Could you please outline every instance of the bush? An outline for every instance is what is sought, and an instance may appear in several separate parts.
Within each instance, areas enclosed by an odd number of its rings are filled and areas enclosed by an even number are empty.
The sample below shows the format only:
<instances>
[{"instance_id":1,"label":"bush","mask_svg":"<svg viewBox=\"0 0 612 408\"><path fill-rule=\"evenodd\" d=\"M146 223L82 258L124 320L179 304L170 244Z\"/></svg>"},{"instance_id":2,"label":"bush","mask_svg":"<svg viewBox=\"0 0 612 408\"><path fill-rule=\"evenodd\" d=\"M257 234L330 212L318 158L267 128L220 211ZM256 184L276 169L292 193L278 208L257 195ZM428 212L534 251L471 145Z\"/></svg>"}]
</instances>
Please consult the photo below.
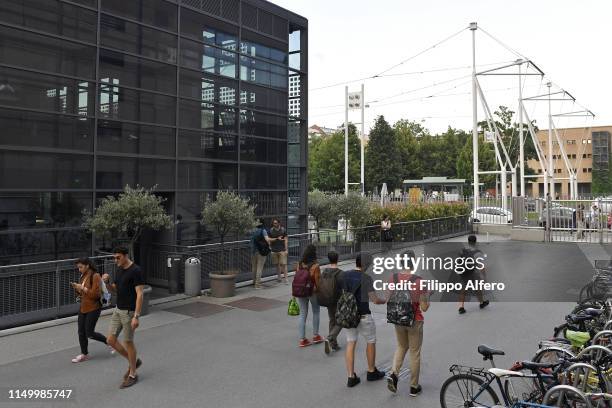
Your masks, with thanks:
<instances>
[{"instance_id":1,"label":"bush","mask_svg":"<svg viewBox=\"0 0 612 408\"><path fill-rule=\"evenodd\" d=\"M367 224L370 225L378 225L386 214L388 215L392 223L423 220L448 217L456 216L469 215L471 209L469 205L464 203L450 203L443 202L439 203L413 204L406 205L400 204L387 205L384 208L377 204L372 205L370 209L370 213Z\"/></svg>"}]
</instances>

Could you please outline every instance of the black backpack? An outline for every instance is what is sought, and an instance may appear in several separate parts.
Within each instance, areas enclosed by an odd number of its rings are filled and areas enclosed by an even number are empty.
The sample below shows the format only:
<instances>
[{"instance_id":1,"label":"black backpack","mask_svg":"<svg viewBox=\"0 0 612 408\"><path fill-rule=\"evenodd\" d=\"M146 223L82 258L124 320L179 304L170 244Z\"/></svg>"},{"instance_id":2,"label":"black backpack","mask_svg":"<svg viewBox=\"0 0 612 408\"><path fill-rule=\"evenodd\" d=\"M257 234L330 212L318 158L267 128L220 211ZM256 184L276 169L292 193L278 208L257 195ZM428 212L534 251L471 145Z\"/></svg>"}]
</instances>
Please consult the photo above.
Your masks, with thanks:
<instances>
[{"instance_id":1,"label":"black backpack","mask_svg":"<svg viewBox=\"0 0 612 408\"><path fill-rule=\"evenodd\" d=\"M270 247L263 234L263 229L261 229L255 239L255 245L258 252L261 256L268 256L271 251Z\"/></svg>"},{"instance_id":2,"label":"black backpack","mask_svg":"<svg viewBox=\"0 0 612 408\"><path fill-rule=\"evenodd\" d=\"M411 296L409 290L393 290L389 299L387 302L387 322L390 323L401 326L412 327L414 323L416 315ZM394 283L399 283L397 272L393 276ZM408 281L412 282L417 277L413 274Z\"/></svg>"},{"instance_id":3,"label":"black backpack","mask_svg":"<svg viewBox=\"0 0 612 408\"><path fill-rule=\"evenodd\" d=\"M317 288L317 298L319 305L327 307L337 304L337 295L338 291L337 284L337 280L338 274L342 272L339 268L325 268L320 275L319 284Z\"/></svg>"},{"instance_id":4,"label":"black backpack","mask_svg":"<svg viewBox=\"0 0 612 408\"><path fill-rule=\"evenodd\" d=\"M466 260L471 259L469 268L464 262L464 267L465 271L459 274L468 275L476 271L476 264L475 266L476 259L476 255L482 251L474 248L466 247L462 249L460 256Z\"/></svg>"}]
</instances>

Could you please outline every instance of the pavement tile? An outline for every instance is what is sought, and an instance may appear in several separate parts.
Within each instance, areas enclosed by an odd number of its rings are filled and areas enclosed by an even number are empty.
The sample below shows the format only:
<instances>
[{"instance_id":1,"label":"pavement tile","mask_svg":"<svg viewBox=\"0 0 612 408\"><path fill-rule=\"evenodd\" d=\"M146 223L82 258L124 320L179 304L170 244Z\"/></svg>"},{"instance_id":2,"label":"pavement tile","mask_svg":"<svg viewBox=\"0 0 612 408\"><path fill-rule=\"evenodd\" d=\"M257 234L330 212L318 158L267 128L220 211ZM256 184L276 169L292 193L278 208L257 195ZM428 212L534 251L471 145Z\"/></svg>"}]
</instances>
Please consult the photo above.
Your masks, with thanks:
<instances>
[{"instance_id":1,"label":"pavement tile","mask_svg":"<svg viewBox=\"0 0 612 408\"><path fill-rule=\"evenodd\" d=\"M199 318L230 310L230 308L214 304L203 302L197 302L191 303L166 309L165 311L189 316L195 318Z\"/></svg>"},{"instance_id":2,"label":"pavement tile","mask_svg":"<svg viewBox=\"0 0 612 408\"><path fill-rule=\"evenodd\" d=\"M254 296L247 298L227 303L225 304L236 308L251 310L254 311L264 311L283 306L286 306L286 302L282 302L282 301Z\"/></svg>"}]
</instances>

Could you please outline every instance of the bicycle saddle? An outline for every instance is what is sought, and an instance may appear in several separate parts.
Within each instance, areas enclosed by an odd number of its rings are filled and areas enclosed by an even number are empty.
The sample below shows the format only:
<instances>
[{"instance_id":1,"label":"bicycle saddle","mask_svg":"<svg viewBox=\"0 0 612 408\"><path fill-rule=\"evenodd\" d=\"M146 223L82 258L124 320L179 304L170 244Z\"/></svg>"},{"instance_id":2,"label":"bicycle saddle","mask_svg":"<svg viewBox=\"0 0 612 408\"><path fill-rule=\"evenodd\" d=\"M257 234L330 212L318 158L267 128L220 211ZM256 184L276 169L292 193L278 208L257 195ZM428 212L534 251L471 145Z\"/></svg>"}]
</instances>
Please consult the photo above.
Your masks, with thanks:
<instances>
[{"instance_id":1,"label":"bicycle saddle","mask_svg":"<svg viewBox=\"0 0 612 408\"><path fill-rule=\"evenodd\" d=\"M483 356L485 360L492 359L494 354L495 355L505 355L505 351L493 349L485 345L479 345L477 349L478 353L482 355Z\"/></svg>"},{"instance_id":2,"label":"bicycle saddle","mask_svg":"<svg viewBox=\"0 0 612 408\"><path fill-rule=\"evenodd\" d=\"M552 363L541 363L530 361L523 361L519 364L521 364L523 368L530 370L535 370L552 368L560 364L558 362Z\"/></svg>"},{"instance_id":3,"label":"bicycle saddle","mask_svg":"<svg viewBox=\"0 0 612 408\"><path fill-rule=\"evenodd\" d=\"M602 314L605 311L602 309L588 308L583 311L583 312L590 316L595 317L596 317Z\"/></svg>"}]
</instances>

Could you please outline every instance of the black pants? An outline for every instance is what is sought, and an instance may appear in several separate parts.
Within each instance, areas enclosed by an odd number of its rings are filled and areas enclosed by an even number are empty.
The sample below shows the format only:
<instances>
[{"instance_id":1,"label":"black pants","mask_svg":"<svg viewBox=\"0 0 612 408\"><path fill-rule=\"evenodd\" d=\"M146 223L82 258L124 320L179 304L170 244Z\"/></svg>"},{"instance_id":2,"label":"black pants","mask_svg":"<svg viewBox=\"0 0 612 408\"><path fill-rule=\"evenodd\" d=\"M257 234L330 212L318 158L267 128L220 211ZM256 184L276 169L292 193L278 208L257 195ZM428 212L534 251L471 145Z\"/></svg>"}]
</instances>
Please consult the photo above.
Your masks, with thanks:
<instances>
[{"instance_id":1,"label":"black pants","mask_svg":"<svg viewBox=\"0 0 612 408\"><path fill-rule=\"evenodd\" d=\"M78 329L79 341L82 354L87 355L88 353L88 339L90 338L106 344L106 337L94 330L101 312L101 308L88 313L78 313Z\"/></svg>"}]
</instances>

